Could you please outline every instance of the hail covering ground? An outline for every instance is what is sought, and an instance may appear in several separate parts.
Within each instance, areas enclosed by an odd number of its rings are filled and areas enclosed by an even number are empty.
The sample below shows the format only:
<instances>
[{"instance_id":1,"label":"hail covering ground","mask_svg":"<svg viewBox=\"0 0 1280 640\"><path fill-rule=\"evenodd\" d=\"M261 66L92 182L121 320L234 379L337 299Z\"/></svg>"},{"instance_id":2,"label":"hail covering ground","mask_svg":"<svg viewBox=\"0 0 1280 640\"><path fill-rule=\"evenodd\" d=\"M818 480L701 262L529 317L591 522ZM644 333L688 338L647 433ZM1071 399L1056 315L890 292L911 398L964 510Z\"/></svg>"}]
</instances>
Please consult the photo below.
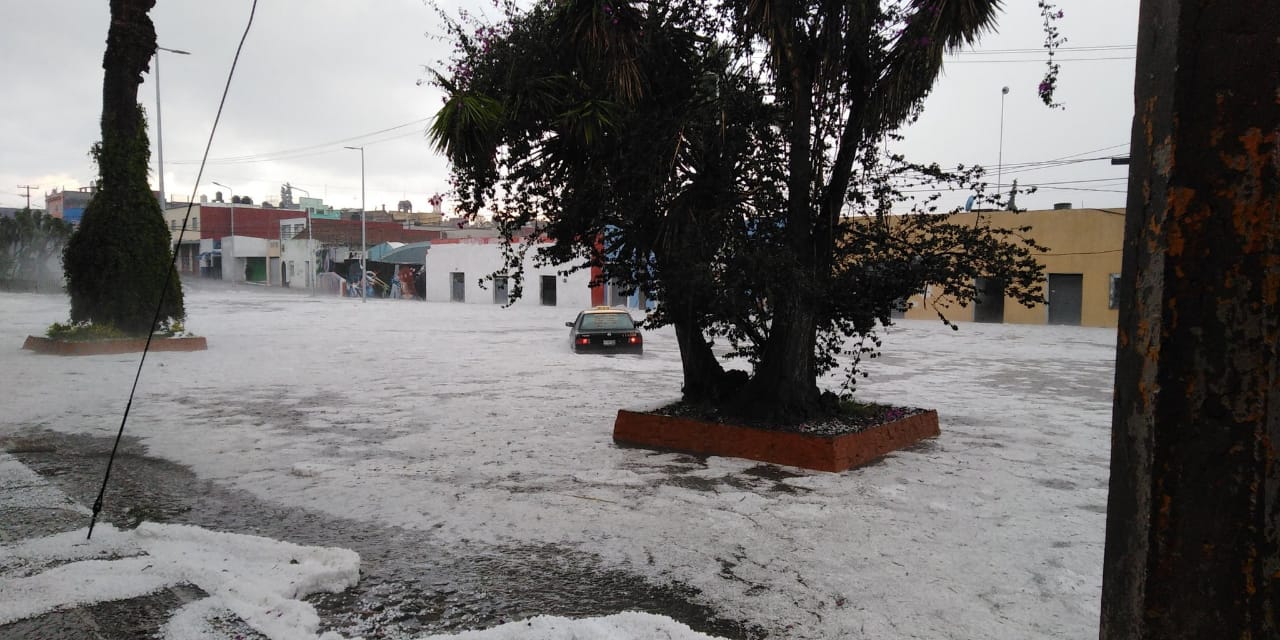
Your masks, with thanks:
<instances>
[{"instance_id":1,"label":"hail covering ground","mask_svg":"<svg viewBox=\"0 0 1280 640\"><path fill-rule=\"evenodd\" d=\"M679 354L670 329L648 332L643 357L572 355L564 325L578 309L344 299L242 287L189 288L187 329L209 340L208 352L149 354L127 428L155 456L186 465L197 475L268 501L377 524L432 530L442 539L477 544L556 544L598 555L607 566L694 587L720 615L758 625L776 637L1075 638L1096 634L1106 500L1114 329L967 324L956 333L935 322L905 321L887 331L884 357L871 362L856 394L863 400L938 408L943 436L864 468L838 474L797 470L754 485L756 462L615 447L610 432L617 408L651 408L679 397ZM340 589L357 578L358 557L347 551L170 524L147 524L128 532L107 525L88 547L70 533L0 546L0 624L63 604L121 598L175 579L193 581L212 595L170 623L196 625L214 609L230 609L272 638L316 637L313 612L300 598L311 591ZM20 351L22 338L68 316L63 296L2 293L0 308L0 366L16 385L0 399L0 437L32 428L103 437L115 436L137 361L137 355L56 358ZM471 638L707 638L668 618L639 613L584 620L541 617L461 636ZM26 467L0 456L0 483L54 504L66 499L22 479ZM210 572L226 563L250 592L230 592ZM288 613L292 630L255 624L265 610ZM131 550L143 550L155 568L143 572Z\"/></svg>"}]
</instances>

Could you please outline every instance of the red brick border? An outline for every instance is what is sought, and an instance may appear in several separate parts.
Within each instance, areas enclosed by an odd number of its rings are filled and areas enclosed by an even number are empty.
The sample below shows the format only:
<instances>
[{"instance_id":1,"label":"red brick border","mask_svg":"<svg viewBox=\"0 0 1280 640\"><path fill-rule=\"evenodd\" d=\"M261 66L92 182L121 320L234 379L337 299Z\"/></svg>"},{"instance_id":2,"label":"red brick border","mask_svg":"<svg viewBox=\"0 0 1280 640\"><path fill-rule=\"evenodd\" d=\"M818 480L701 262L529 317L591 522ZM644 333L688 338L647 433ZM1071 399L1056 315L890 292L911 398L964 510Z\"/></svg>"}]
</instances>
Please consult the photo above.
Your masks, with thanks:
<instances>
[{"instance_id":1,"label":"red brick border","mask_svg":"<svg viewBox=\"0 0 1280 640\"><path fill-rule=\"evenodd\" d=\"M661 415L620 410L615 423L613 435L615 443L701 454L742 458L824 471L838 472L870 462L890 452L907 447L925 438L937 437L940 433L937 412L930 410L854 433L835 436L820 436L729 425Z\"/></svg>"},{"instance_id":2,"label":"red brick border","mask_svg":"<svg viewBox=\"0 0 1280 640\"><path fill-rule=\"evenodd\" d=\"M92 355L115 354L141 352L146 344L146 339L119 339L92 341L66 341L28 335L22 348L42 354L59 355ZM154 338L149 349L155 351L200 351L207 350L207 342L205 337L181 337L177 338Z\"/></svg>"}]
</instances>

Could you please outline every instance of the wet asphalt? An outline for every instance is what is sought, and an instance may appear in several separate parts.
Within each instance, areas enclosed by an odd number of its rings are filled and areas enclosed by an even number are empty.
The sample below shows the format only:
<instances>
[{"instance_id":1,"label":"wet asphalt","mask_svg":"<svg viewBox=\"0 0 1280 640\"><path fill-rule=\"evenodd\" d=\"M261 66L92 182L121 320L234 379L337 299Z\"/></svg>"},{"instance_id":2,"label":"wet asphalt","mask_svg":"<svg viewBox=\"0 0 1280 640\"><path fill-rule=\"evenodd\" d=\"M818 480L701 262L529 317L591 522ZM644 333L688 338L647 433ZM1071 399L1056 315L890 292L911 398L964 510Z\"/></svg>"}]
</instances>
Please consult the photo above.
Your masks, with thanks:
<instances>
[{"instance_id":1,"label":"wet asphalt","mask_svg":"<svg viewBox=\"0 0 1280 640\"><path fill-rule=\"evenodd\" d=\"M588 617L636 610L668 616L702 632L732 640L756 640L769 637L762 629L718 616L714 610L698 602L697 591L678 585L654 585L628 572L604 567L597 557L573 549L554 546L483 546L441 542L428 532L337 518L305 509L269 504L244 492L199 479L186 467L148 456L140 442L125 437L116 456L100 520L128 529L145 521L194 525L213 530L262 536L303 545L343 547L361 555L361 579L357 586L336 594L316 594L307 599L319 612L322 630L371 639L399 639L488 627L537 615ZM174 609L204 595L194 586L181 586L149 596L49 614L0 626L0 638L55 640L86 638L109 640L154 637ZM0 447L82 505L92 505L99 489L111 447L109 439L34 430L0 439ZM10 513L0 524L0 542L87 526L88 520L67 512ZM228 619L218 625L227 638L260 639L242 620Z\"/></svg>"}]
</instances>

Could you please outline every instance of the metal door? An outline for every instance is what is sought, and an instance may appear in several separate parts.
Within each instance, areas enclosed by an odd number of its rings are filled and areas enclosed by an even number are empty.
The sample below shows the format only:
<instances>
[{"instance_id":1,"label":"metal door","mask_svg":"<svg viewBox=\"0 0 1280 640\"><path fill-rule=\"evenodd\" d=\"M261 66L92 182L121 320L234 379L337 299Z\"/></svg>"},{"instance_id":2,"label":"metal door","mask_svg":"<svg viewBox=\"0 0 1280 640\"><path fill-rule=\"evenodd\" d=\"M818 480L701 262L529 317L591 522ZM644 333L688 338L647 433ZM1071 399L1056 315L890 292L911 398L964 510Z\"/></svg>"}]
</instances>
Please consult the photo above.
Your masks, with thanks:
<instances>
[{"instance_id":1,"label":"metal door","mask_svg":"<svg viewBox=\"0 0 1280 640\"><path fill-rule=\"evenodd\" d=\"M541 278L541 304L545 306L556 306L556 277L543 275Z\"/></svg>"},{"instance_id":2,"label":"metal door","mask_svg":"<svg viewBox=\"0 0 1280 640\"><path fill-rule=\"evenodd\" d=\"M493 283L494 289L494 295L493 302L496 304L507 304L509 301L508 284L508 280L507 276L495 276Z\"/></svg>"},{"instance_id":3,"label":"metal door","mask_svg":"<svg viewBox=\"0 0 1280 640\"><path fill-rule=\"evenodd\" d=\"M1080 325L1082 312L1082 274L1048 274L1048 323L1062 325Z\"/></svg>"},{"instance_id":4,"label":"metal door","mask_svg":"<svg viewBox=\"0 0 1280 640\"><path fill-rule=\"evenodd\" d=\"M465 274L462 272L451 272L451 301L458 302L465 302Z\"/></svg>"},{"instance_id":5,"label":"metal door","mask_svg":"<svg viewBox=\"0 0 1280 640\"><path fill-rule=\"evenodd\" d=\"M975 279L975 287L977 291L977 297L975 298L974 321L982 323L1002 323L1004 319L1004 305L1005 301L1002 282L996 279L980 277Z\"/></svg>"}]
</instances>

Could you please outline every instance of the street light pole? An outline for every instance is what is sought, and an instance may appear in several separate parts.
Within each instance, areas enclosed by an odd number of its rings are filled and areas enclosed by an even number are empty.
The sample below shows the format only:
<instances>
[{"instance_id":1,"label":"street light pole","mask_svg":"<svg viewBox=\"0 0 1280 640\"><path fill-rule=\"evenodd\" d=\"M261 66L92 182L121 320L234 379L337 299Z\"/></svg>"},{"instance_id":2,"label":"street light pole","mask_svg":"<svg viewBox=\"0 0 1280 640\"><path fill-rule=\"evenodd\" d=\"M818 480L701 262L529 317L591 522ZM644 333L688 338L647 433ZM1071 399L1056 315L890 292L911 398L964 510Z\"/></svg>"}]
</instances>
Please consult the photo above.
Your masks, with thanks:
<instances>
[{"instance_id":1,"label":"street light pole","mask_svg":"<svg viewBox=\"0 0 1280 640\"><path fill-rule=\"evenodd\" d=\"M313 267L319 265L312 263L316 258L313 245L312 220L311 211L303 206L303 209L306 214L306 225L308 232L307 259L304 263L308 271L307 276L312 296L315 296L315 275L316 269ZM289 185L291 189L295 189L305 192L308 198L310 197L309 191L295 186Z\"/></svg>"},{"instance_id":2,"label":"street light pole","mask_svg":"<svg viewBox=\"0 0 1280 640\"><path fill-rule=\"evenodd\" d=\"M1005 99L1010 90L1008 86L1003 86L1001 92L1001 102L998 159L998 173L996 195L996 202L999 203L1000 192L1002 187L1002 162L1003 140L1004 113Z\"/></svg>"},{"instance_id":3,"label":"street light pole","mask_svg":"<svg viewBox=\"0 0 1280 640\"><path fill-rule=\"evenodd\" d=\"M160 202L162 213L167 207L167 196L164 183L162 129L160 90L160 50L181 55L190 55L189 52L156 46L156 52L153 56L155 61L156 109L156 144L158 164L158 186L160 194Z\"/></svg>"},{"instance_id":4,"label":"street light pole","mask_svg":"<svg viewBox=\"0 0 1280 640\"><path fill-rule=\"evenodd\" d=\"M212 184L228 189L231 198L230 221L230 236L232 239L232 246L234 249L235 243L234 239L235 235L234 225L235 221L234 190L229 186L215 181L211 181ZM235 282L237 269L233 268L232 275L232 282ZM223 249L224 253L223 257L225 261L225 246Z\"/></svg>"},{"instance_id":5,"label":"street light pole","mask_svg":"<svg viewBox=\"0 0 1280 640\"><path fill-rule=\"evenodd\" d=\"M367 281L366 259L367 247L366 226L365 222L366 216L365 193L365 174L364 147L347 146L346 149L359 150L361 157L361 233L362 242L361 263L361 275L360 282L362 303L366 301L368 284Z\"/></svg>"},{"instance_id":6,"label":"street light pole","mask_svg":"<svg viewBox=\"0 0 1280 640\"><path fill-rule=\"evenodd\" d=\"M228 189L231 198L230 205L231 203L230 222L230 234L233 238L235 234L234 224L235 222L234 192L233 188L227 185L215 181L211 181L212 184Z\"/></svg>"}]
</instances>

